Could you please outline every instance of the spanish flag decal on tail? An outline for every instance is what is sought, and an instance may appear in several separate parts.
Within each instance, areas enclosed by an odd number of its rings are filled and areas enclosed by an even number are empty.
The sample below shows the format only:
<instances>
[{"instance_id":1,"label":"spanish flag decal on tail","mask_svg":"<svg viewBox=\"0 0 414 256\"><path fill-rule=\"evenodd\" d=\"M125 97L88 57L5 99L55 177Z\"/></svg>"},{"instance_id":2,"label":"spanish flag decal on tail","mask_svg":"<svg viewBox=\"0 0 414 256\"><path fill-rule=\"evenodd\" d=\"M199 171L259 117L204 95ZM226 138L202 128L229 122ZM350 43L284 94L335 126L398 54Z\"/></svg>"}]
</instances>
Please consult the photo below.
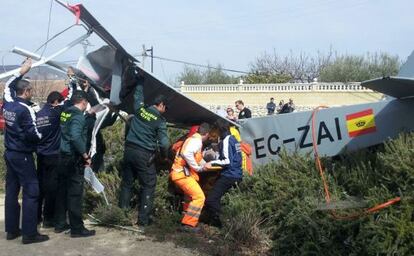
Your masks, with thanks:
<instances>
[{"instance_id":1,"label":"spanish flag decal on tail","mask_svg":"<svg viewBox=\"0 0 414 256\"><path fill-rule=\"evenodd\" d=\"M372 109L368 109L362 111L346 115L346 122L349 135L351 138L366 134L372 133L376 131L375 118L374 114Z\"/></svg>"}]
</instances>

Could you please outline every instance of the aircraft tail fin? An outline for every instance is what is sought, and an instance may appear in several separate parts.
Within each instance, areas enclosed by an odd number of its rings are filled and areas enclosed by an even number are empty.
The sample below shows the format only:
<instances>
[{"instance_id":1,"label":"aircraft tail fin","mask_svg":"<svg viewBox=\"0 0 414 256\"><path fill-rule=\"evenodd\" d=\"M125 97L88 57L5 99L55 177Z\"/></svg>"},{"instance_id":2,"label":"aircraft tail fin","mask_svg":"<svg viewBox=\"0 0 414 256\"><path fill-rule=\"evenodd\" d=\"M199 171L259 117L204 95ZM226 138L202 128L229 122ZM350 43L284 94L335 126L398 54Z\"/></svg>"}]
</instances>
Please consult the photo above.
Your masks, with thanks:
<instances>
[{"instance_id":1,"label":"aircraft tail fin","mask_svg":"<svg viewBox=\"0 0 414 256\"><path fill-rule=\"evenodd\" d=\"M405 98L414 97L414 50L401 67L397 77L387 77L379 78L362 82L361 85L367 88L383 93L383 94L397 98Z\"/></svg>"},{"instance_id":2,"label":"aircraft tail fin","mask_svg":"<svg viewBox=\"0 0 414 256\"><path fill-rule=\"evenodd\" d=\"M361 85L365 87L382 93L396 98L405 98L414 97L414 79L401 77L385 77L383 78L379 78L362 82Z\"/></svg>"},{"instance_id":3,"label":"aircraft tail fin","mask_svg":"<svg viewBox=\"0 0 414 256\"><path fill-rule=\"evenodd\" d=\"M413 78L414 78L414 50L409 57L408 57L406 62L402 65L398 74L398 77Z\"/></svg>"}]
</instances>

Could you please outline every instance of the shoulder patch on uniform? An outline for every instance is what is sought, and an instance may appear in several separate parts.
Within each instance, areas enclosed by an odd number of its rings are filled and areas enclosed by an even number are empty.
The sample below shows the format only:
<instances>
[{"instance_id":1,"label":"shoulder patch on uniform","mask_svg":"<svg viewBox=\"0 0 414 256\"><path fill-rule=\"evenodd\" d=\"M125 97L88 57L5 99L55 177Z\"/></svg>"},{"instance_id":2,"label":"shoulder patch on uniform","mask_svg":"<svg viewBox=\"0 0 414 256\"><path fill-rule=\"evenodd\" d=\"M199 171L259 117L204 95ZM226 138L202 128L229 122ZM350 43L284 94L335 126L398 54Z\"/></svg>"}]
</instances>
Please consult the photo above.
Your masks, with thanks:
<instances>
[{"instance_id":1,"label":"shoulder patch on uniform","mask_svg":"<svg viewBox=\"0 0 414 256\"><path fill-rule=\"evenodd\" d=\"M63 112L62 112L60 116L60 120L61 122L65 122L69 120L70 119L72 115L71 113Z\"/></svg>"},{"instance_id":2,"label":"shoulder patch on uniform","mask_svg":"<svg viewBox=\"0 0 414 256\"><path fill-rule=\"evenodd\" d=\"M158 120L158 117L154 114L148 111L143 107L141 107L138 112L138 115L140 118L149 122L151 121L155 121Z\"/></svg>"}]
</instances>

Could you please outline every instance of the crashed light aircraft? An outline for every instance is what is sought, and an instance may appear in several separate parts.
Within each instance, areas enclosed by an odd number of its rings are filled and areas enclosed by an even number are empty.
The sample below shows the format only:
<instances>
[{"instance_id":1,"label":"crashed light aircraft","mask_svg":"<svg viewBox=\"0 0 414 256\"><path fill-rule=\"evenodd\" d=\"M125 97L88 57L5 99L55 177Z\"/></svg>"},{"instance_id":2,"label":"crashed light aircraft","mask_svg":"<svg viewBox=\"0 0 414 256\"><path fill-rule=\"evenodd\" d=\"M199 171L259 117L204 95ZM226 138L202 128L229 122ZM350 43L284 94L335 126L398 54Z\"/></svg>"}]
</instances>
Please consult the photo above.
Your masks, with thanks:
<instances>
[{"instance_id":1,"label":"crashed light aircraft","mask_svg":"<svg viewBox=\"0 0 414 256\"><path fill-rule=\"evenodd\" d=\"M317 149L319 156L331 156L379 144L390 138L395 138L399 133L412 131L414 127L414 118L410 112L414 107L414 51L401 69L398 77L385 77L363 82L363 86L387 95L384 100L372 103L330 108L323 108L312 111L297 112L286 114L247 119L236 124L226 119L226 121L238 127L243 141L252 146L252 159L254 165L261 165L278 159L280 151L284 149L290 152L308 153ZM152 74L137 66L138 61L122 47L108 31L100 24L82 4L70 5L58 0L54 0L64 7L76 16L76 24L83 23L86 33L49 57L43 57L22 49L15 47L12 52L32 58L36 61L33 66L47 64L66 72L67 65L52 60L85 40L93 33L99 36L106 44L99 49L80 58L76 67L92 81L96 90L104 102L110 102L128 113L132 113L132 92L124 97L120 97L123 86L121 79L123 72L131 65L145 77L144 89L145 103L149 105L157 95L162 94L167 97L169 108L164 115L168 123L181 127L186 127L203 122L213 123L222 117L190 99ZM19 70L13 70L8 72L0 74L0 79L9 76ZM100 122L96 122L95 131L99 129Z\"/></svg>"}]
</instances>

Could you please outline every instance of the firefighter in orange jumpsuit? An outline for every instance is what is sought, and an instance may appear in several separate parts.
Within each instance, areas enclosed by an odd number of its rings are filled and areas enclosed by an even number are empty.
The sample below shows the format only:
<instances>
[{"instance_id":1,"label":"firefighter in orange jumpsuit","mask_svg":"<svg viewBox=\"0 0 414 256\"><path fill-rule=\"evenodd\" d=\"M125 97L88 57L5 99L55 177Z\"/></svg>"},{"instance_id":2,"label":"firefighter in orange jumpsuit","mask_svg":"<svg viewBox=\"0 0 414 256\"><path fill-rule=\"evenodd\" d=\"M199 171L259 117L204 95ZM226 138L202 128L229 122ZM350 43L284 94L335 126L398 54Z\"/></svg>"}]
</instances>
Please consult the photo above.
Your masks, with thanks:
<instances>
[{"instance_id":1,"label":"firefighter in orange jumpsuit","mask_svg":"<svg viewBox=\"0 0 414 256\"><path fill-rule=\"evenodd\" d=\"M174 184L182 190L184 194L190 201L184 212L184 216L182 220L182 231L196 232L200 229L197 226L202 209L204 205L205 196L198 182L199 178L198 173L204 171L204 166L205 162L202 155L202 143L208 139L210 128L208 123L201 124L196 133L186 139L181 149L177 151L172 168L170 173L170 177Z\"/></svg>"}]
</instances>

